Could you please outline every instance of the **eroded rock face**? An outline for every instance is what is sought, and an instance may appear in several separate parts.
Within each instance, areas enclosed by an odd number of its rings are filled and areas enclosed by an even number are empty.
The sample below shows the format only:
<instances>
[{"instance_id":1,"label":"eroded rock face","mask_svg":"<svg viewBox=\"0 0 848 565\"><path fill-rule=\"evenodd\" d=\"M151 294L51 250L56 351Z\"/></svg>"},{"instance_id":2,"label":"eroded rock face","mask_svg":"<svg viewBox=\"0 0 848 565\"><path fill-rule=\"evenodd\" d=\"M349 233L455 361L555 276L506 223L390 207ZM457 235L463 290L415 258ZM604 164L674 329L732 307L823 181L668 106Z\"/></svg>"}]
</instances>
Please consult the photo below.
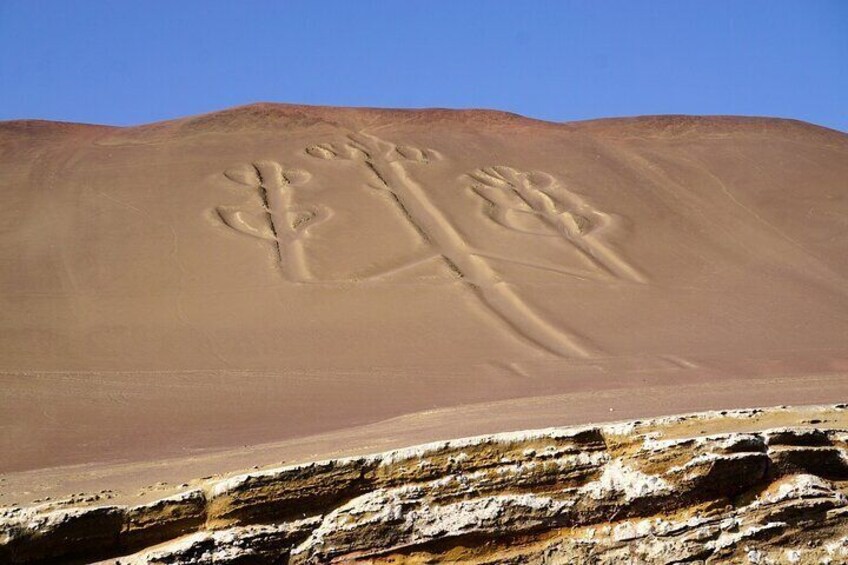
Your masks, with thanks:
<instances>
[{"instance_id":1,"label":"eroded rock face","mask_svg":"<svg viewBox=\"0 0 848 565\"><path fill-rule=\"evenodd\" d=\"M795 427L755 430L754 418L761 410L695 415L621 424L512 433L443 442L371 456L312 463L239 475L145 505L9 508L0 510L0 563L14 563L111 560L123 563L278 563L303 564L364 562L571 563L749 562L754 563L840 563L848 561L847 431L822 424L817 427ZM713 429L725 419L730 431L699 436L697 423ZM844 410L842 406L821 408L823 415Z\"/></svg>"}]
</instances>

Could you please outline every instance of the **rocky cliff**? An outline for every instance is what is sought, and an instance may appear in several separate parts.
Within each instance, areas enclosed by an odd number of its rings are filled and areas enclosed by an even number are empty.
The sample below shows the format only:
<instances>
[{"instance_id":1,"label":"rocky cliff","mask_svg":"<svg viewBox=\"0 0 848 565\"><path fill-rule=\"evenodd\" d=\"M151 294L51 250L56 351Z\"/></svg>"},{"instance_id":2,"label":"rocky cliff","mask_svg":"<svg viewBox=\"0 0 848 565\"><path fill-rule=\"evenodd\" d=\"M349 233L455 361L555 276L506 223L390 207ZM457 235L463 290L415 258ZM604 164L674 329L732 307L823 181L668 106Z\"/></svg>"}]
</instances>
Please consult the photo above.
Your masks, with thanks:
<instances>
[{"instance_id":1,"label":"rocky cliff","mask_svg":"<svg viewBox=\"0 0 848 565\"><path fill-rule=\"evenodd\" d=\"M848 411L845 404L814 409L815 418L797 419L798 410L779 408L707 413L612 424L508 433L435 443L369 456L324 461L248 473L209 481L175 496L137 506L58 503L0 509L0 563L70 562L177 563L479 563L674 563L678 562L843 563L848 559L848 460L846 453Z\"/></svg>"}]
</instances>

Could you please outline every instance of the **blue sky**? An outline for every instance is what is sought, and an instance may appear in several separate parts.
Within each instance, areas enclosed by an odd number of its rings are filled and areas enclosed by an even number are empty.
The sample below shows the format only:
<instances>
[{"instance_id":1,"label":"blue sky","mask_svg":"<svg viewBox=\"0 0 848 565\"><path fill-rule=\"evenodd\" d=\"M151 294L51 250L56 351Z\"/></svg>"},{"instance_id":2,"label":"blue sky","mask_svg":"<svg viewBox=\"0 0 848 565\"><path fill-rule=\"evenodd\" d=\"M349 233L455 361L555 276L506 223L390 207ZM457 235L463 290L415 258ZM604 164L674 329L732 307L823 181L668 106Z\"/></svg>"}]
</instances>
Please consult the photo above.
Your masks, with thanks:
<instances>
[{"instance_id":1,"label":"blue sky","mask_svg":"<svg viewBox=\"0 0 848 565\"><path fill-rule=\"evenodd\" d=\"M848 132L848 1L805 0L801 1L529 1L415 0L229 1L76 1L0 0L0 119L36 118L127 125L205 112L257 101L380 107L480 107L502 109L544 119L560 121L612 116L670 113L762 115L798 118Z\"/></svg>"}]
</instances>

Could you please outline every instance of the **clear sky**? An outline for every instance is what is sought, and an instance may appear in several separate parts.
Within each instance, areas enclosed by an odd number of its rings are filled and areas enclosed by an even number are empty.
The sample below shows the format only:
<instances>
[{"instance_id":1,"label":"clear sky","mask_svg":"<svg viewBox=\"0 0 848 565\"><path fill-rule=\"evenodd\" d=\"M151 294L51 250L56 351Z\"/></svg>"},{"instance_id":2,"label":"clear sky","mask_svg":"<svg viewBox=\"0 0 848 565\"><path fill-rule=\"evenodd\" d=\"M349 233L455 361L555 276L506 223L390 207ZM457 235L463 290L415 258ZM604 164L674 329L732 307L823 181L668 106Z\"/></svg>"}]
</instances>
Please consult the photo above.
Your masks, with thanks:
<instances>
[{"instance_id":1,"label":"clear sky","mask_svg":"<svg viewBox=\"0 0 848 565\"><path fill-rule=\"evenodd\" d=\"M321 0L301 1L78 0L72 1L0 0L0 119L35 118L129 125L194 114L257 101L381 107L478 107L502 109L544 119L560 121L612 116L670 113L762 115L798 118L848 132L848 0L624 1Z\"/></svg>"}]
</instances>

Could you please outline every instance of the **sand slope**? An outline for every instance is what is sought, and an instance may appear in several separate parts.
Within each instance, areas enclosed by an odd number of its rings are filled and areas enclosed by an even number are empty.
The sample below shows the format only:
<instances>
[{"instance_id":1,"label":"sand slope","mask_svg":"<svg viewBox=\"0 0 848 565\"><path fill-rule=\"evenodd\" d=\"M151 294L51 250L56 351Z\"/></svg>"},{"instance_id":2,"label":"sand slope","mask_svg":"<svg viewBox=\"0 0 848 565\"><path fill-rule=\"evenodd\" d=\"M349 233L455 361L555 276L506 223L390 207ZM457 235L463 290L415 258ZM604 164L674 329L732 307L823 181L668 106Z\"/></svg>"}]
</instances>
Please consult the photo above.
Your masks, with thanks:
<instances>
[{"instance_id":1,"label":"sand slope","mask_svg":"<svg viewBox=\"0 0 848 565\"><path fill-rule=\"evenodd\" d=\"M820 375L839 391L848 360L848 135L795 121L749 118L658 117L552 124L496 112L354 110L262 104L142 127L121 128L38 122L0 123L0 289L0 472L58 465L185 455L193 450L282 441L427 410L511 399L614 389L636 409L650 386L682 387L714 381L732 405L761 405L750 379ZM823 401L796 385L780 402Z\"/></svg>"}]
</instances>

